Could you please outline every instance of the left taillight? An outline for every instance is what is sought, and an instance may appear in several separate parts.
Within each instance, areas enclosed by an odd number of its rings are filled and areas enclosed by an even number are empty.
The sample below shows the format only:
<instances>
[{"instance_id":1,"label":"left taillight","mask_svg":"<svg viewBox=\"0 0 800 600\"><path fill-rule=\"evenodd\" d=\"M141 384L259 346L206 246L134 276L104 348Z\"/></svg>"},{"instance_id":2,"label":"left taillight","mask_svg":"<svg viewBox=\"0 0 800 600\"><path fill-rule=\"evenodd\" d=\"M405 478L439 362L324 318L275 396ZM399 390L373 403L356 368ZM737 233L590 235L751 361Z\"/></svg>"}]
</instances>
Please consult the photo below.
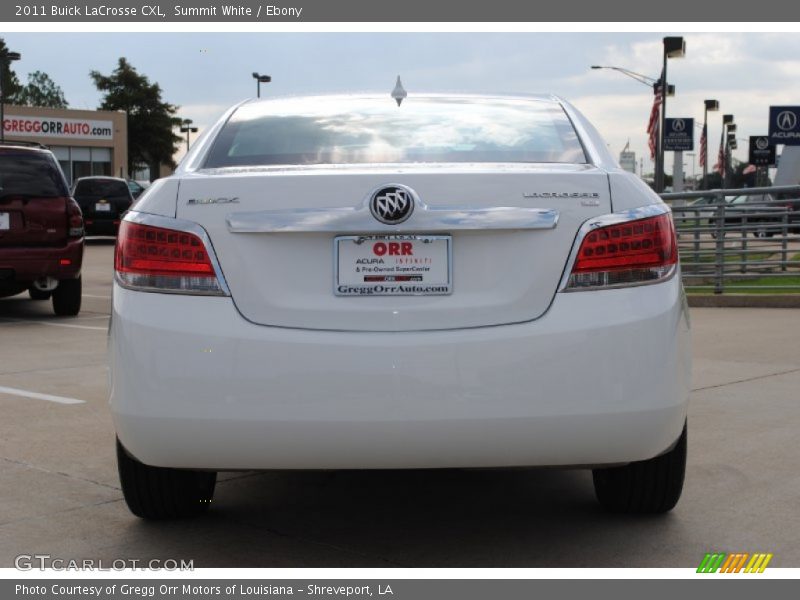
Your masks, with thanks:
<instances>
[{"instance_id":1,"label":"left taillight","mask_svg":"<svg viewBox=\"0 0 800 600\"><path fill-rule=\"evenodd\" d=\"M127 221L123 221L119 228L115 253L115 269L117 280L125 287L144 291L209 295L226 295L205 243L201 237L193 233Z\"/></svg>"},{"instance_id":2,"label":"left taillight","mask_svg":"<svg viewBox=\"0 0 800 600\"><path fill-rule=\"evenodd\" d=\"M595 228L586 233L581 242L565 290L593 289L637 285L660 282L673 274L678 261L677 242L673 222L669 212L655 216L625 221Z\"/></svg>"},{"instance_id":3,"label":"left taillight","mask_svg":"<svg viewBox=\"0 0 800 600\"><path fill-rule=\"evenodd\" d=\"M67 205L68 237L73 238L80 238L84 236L84 223L80 207L76 201L72 198L68 198Z\"/></svg>"}]
</instances>

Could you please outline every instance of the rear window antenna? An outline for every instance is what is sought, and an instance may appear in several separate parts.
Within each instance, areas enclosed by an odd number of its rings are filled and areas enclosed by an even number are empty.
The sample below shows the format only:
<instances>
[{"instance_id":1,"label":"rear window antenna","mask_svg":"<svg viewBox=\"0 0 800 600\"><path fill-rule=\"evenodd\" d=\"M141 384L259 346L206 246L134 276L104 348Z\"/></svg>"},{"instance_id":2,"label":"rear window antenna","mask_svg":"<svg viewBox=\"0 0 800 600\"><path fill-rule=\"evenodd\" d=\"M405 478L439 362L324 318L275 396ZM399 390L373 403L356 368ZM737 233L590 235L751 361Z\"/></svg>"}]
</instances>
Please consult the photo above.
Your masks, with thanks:
<instances>
[{"instance_id":1,"label":"rear window antenna","mask_svg":"<svg viewBox=\"0 0 800 600\"><path fill-rule=\"evenodd\" d=\"M402 84L399 74L397 77L396 84L391 94L391 97L394 98L399 108L403 100L407 97L407 93Z\"/></svg>"}]
</instances>

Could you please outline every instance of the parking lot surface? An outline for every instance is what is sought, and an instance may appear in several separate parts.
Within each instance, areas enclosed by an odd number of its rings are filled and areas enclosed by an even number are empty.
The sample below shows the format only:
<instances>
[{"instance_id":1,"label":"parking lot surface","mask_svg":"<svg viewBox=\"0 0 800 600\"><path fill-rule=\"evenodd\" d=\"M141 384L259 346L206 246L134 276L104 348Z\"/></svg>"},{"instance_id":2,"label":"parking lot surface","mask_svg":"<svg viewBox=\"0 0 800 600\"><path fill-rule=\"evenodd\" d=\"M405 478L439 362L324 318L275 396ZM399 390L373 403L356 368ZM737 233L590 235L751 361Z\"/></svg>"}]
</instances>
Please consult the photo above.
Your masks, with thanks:
<instances>
[{"instance_id":1,"label":"parking lot surface","mask_svg":"<svg viewBox=\"0 0 800 600\"><path fill-rule=\"evenodd\" d=\"M798 507L800 503L800 401L800 309L693 309L694 343L694 379L689 421L689 461L684 496L672 514L659 517L629 517L605 514L595 502L589 471L545 469L349 472L222 473L211 512L201 519L159 523L144 522L129 514L119 490L114 453L114 435L107 404L106 342L112 271L113 242L91 240L85 257L83 310L77 318L56 318L48 302L29 301L26 294L0 301L0 567L12 567L17 554L47 554L67 560L163 559L194 560L194 567L386 567L696 567L706 551L773 552L772 566L800 567Z\"/></svg>"}]
</instances>

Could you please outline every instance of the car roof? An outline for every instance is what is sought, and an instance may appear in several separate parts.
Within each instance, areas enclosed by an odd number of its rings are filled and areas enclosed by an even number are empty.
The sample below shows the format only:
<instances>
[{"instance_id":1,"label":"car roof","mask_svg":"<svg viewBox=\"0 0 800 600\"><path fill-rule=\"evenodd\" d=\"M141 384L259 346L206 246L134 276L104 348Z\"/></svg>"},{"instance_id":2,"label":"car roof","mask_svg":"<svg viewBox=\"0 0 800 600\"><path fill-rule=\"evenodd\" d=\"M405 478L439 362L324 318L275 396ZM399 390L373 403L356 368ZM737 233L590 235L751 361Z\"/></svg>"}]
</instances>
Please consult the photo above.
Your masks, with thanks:
<instances>
[{"instance_id":1,"label":"car roof","mask_svg":"<svg viewBox=\"0 0 800 600\"><path fill-rule=\"evenodd\" d=\"M126 183L127 181L126 179L117 177L109 176L87 176L76 179L75 183L88 180L103 180L116 181Z\"/></svg>"},{"instance_id":2,"label":"car roof","mask_svg":"<svg viewBox=\"0 0 800 600\"><path fill-rule=\"evenodd\" d=\"M13 141L6 140L0 143L0 150L7 149L26 151L33 153L52 154L49 148L41 144L35 142Z\"/></svg>"},{"instance_id":3,"label":"car roof","mask_svg":"<svg viewBox=\"0 0 800 600\"><path fill-rule=\"evenodd\" d=\"M345 101L372 101L394 105L394 98L388 93L363 92L359 93L319 94L307 94L272 96L273 97L249 99L239 104L237 108L250 108L261 105L266 106L277 104L284 104L291 106L292 101L312 101L323 105L327 102L333 103ZM402 102L411 104L416 99L430 101L432 100L474 102L490 100L505 101L523 101L553 104L561 104L564 99L552 94L489 94L467 93L410 93Z\"/></svg>"}]
</instances>

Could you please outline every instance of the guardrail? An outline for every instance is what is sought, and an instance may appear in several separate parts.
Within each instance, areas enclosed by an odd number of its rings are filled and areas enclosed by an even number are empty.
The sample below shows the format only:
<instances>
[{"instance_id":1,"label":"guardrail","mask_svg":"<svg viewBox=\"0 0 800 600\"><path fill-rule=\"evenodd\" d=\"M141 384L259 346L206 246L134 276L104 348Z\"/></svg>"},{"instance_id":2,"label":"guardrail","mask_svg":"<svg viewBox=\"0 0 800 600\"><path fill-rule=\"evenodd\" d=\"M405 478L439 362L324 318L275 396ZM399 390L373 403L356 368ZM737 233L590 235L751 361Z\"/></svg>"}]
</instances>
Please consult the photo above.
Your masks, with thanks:
<instances>
[{"instance_id":1,"label":"guardrail","mask_svg":"<svg viewBox=\"0 0 800 600\"><path fill-rule=\"evenodd\" d=\"M677 232L684 286L691 292L722 294L727 291L758 293L800 293L800 235L800 186L777 186L771 187L713 190L662 194L662 198L671 206Z\"/></svg>"}]
</instances>

